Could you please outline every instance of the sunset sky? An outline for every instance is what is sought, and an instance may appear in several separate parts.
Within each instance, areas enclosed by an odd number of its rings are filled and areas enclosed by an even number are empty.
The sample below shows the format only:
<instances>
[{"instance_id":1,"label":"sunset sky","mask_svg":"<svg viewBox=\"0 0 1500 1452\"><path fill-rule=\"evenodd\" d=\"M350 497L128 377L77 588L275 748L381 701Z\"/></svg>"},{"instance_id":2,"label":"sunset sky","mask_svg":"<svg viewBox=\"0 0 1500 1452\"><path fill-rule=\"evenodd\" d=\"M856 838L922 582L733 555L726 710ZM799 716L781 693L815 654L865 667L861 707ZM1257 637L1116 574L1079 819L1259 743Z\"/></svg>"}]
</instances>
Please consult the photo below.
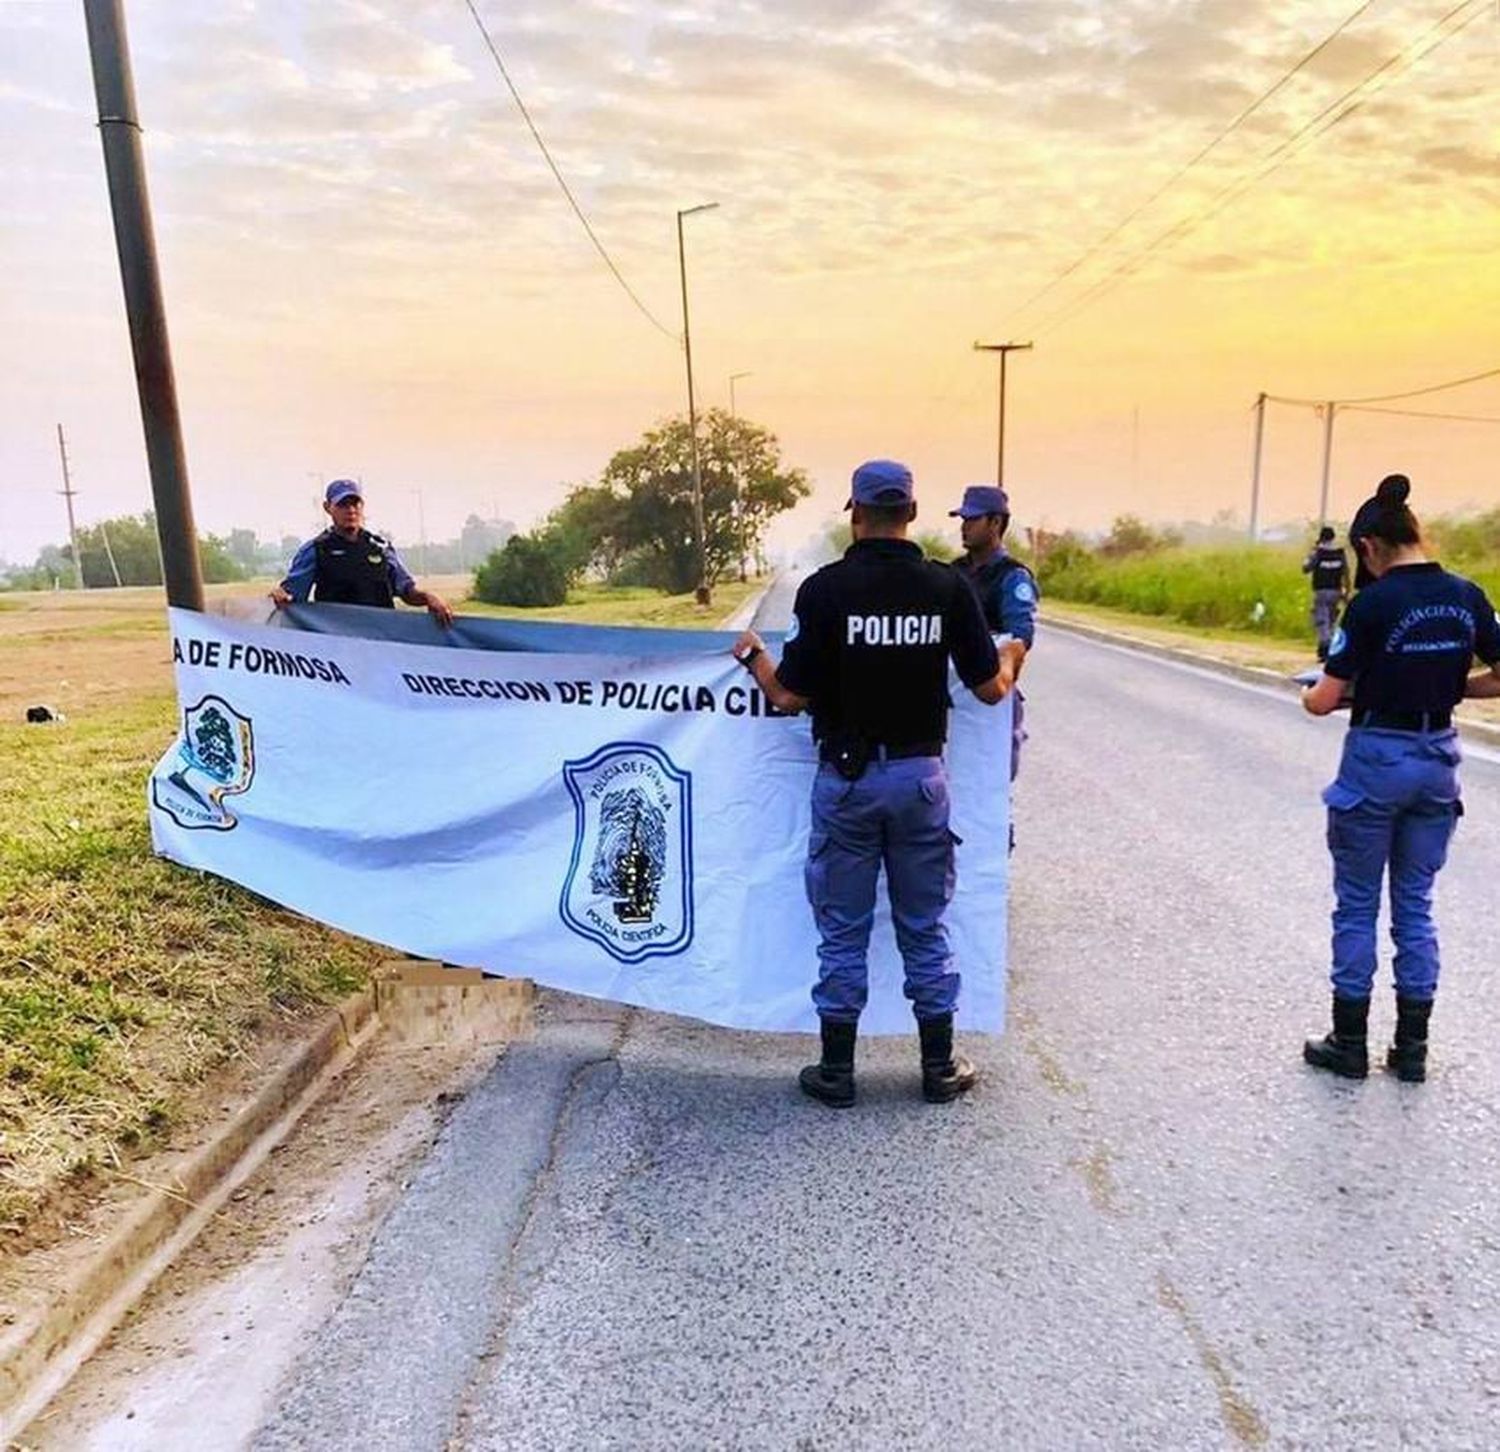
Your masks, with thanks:
<instances>
[{"instance_id":1,"label":"sunset sky","mask_svg":"<svg viewBox=\"0 0 1500 1452\"><path fill-rule=\"evenodd\" d=\"M1198 227L1131 262L1178 221L1196 215L1350 87L1420 42L1457 0L1374 0L1346 33L1116 239L1029 309L1021 305L1121 221L1353 10L1354 0L477 0L518 87L602 241L652 314L679 330L674 210L717 201L688 224L696 375L703 403L725 405L733 371L741 411L772 428L818 486L781 539L812 531L843 502L850 466L873 454L907 459L930 516L993 470L995 366L969 350L975 338L1037 339L1012 365L1008 477L1019 523L1097 528L1123 510L1162 520L1247 510L1252 403L1258 391L1317 398L1388 394L1500 366L1500 20L1493 0L1459 7L1448 40L1413 67L1392 63L1359 109ZM429 537L451 536L470 511L531 523L647 426L685 405L681 349L635 309L569 212L461 0L126 0L199 527L311 533L318 476L361 475L374 523L414 543L420 490ZM68 428L81 521L147 508L149 495L79 0L0 0L0 349L0 556L18 561L65 534L53 425ZM1419 512L1495 503L1500 426L1351 413L1338 422L1333 505L1342 516L1392 467L1413 475ZM1275 409L1268 425L1265 518L1315 513L1320 423L1311 412ZM1400 406L1500 417L1500 378ZM1070 303L1123 264L1123 275L1074 311Z\"/></svg>"}]
</instances>

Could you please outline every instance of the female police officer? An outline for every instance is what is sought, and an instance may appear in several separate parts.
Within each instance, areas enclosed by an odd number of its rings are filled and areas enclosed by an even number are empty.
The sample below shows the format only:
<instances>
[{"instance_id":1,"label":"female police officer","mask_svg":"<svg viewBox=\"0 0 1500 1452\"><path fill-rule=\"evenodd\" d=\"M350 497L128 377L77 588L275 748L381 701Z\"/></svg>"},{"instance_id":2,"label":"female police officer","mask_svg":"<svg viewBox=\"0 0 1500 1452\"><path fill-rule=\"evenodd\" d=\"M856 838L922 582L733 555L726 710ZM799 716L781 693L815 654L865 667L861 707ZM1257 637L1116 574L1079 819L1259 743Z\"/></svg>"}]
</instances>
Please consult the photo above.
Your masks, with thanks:
<instances>
[{"instance_id":1,"label":"female police officer","mask_svg":"<svg viewBox=\"0 0 1500 1452\"><path fill-rule=\"evenodd\" d=\"M1303 705L1314 715L1327 715L1340 705L1352 681L1352 713L1337 780L1324 791L1336 897L1332 938L1333 1032L1303 1045L1305 1062L1347 1078L1364 1078L1368 1072L1367 1019L1376 962L1376 926L1383 878L1389 873L1398 1025L1386 1065L1404 1081L1425 1079L1428 1022L1439 974L1437 939L1431 911L1433 886L1461 810L1457 769L1460 755L1450 712L1463 696L1500 696L1500 619L1481 588L1427 560L1417 520L1406 505L1410 482L1396 475L1386 479L1361 512L1369 525L1357 545L1373 582L1353 599L1331 643L1323 676L1303 693ZM1470 677L1475 656L1491 669Z\"/></svg>"}]
</instances>

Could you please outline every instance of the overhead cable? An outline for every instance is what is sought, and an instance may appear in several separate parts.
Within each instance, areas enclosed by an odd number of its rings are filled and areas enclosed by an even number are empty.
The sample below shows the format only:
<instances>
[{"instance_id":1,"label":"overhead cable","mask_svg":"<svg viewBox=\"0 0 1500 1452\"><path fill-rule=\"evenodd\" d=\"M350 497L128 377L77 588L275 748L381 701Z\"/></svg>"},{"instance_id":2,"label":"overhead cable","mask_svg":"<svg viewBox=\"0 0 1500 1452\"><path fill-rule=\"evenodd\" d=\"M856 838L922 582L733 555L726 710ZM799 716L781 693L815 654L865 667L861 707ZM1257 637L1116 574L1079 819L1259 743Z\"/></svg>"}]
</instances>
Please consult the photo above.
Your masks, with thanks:
<instances>
[{"instance_id":1,"label":"overhead cable","mask_svg":"<svg viewBox=\"0 0 1500 1452\"><path fill-rule=\"evenodd\" d=\"M1168 227L1089 288L1051 314L1032 330L1039 335L1071 321L1093 300L1139 270L1154 254L1187 236L1268 177L1360 107L1370 98L1362 93L1386 76L1375 93L1416 65L1489 11L1490 0L1461 0L1426 31L1329 104L1265 156L1260 170L1227 183L1203 208ZM1466 10L1471 13L1452 24Z\"/></svg>"},{"instance_id":2,"label":"overhead cable","mask_svg":"<svg viewBox=\"0 0 1500 1452\"><path fill-rule=\"evenodd\" d=\"M1400 401L1446 391L1500 376L1500 366L1474 374L1408 391L1346 399L1309 399L1265 394L1268 401L1289 405L1322 408L1331 402L1337 407L1343 408Z\"/></svg>"},{"instance_id":3,"label":"overhead cable","mask_svg":"<svg viewBox=\"0 0 1500 1452\"><path fill-rule=\"evenodd\" d=\"M1377 0L1365 0L1270 86L1247 105L1170 177L1112 228L1011 312L1004 321L1006 325L1040 300L1095 257L1203 161L1370 9Z\"/></svg>"},{"instance_id":4,"label":"overhead cable","mask_svg":"<svg viewBox=\"0 0 1500 1452\"><path fill-rule=\"evenodd\" d=\"M598 236L549 150L513 80L490 33L472 0L463 0L472 17L514 102L565 198L599 256L640 313L659 331L680 344L680 336L658 320L627 281Z\"/></svg>"},{"instance_id":5,"label":"overhead cable","mask_svg":"<svg viewBox=\"0 0 1500 1452\"><path fill-rule=\"evenodd\" d=\"M1389 408L1374 406L1352 404L1343 406L1344 411L1349 411L1383 415L1474 423L1500 424L1500 416L1484 416Z\"/></svg>"}]
</instances>

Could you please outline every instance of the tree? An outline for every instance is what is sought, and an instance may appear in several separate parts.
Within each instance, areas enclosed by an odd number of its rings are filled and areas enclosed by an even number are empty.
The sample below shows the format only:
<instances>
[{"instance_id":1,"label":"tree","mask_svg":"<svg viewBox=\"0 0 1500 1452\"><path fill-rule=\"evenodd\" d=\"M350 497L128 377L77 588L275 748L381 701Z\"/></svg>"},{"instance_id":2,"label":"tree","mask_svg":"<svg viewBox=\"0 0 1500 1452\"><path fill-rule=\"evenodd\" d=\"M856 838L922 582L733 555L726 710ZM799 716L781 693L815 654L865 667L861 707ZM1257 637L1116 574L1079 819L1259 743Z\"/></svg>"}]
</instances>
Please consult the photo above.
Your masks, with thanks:
<instances>
[{"instance_id":1,"label":"tree","mask_svg":"<svg viewBox=\"0 0 1500 1452\"><path fill-rule=\"evenodd\" d=\"M489 603L531 607L559 605L565 603L571 580L557 537L542 531L535 534L512 536L501 550L492 553L476 573L474 591L476 597Z\"/></svg>"},{"instance_id":2,"label":"tree","mask_svg":"<svg viewBox=\"0 0 1500 1452\"><path fill-rule=\"evenodd\" d=\"M1134 554L1149 553L1182 544L1181 536L1170 530L1155 531L1134 515L1121 515L1114 520L1109 534L1099 546L1099 553L1110 559Z\"/></svg>"},{"instance_id":3,"label":"tree","mask_svg":"<svg viewBox=\"0 0 1500 1452\"><path fill-rule=\"evenodd\" d=\"M599 486L623 506L610 538L620 557L640 555L653 582L676 593L690 590L700 582L692 491L691 439L686 418L674 417L648 431L637 445L614 454L603 472ZM811 493L804 471L784 466L777 438L763 427L714 408L700 419L699 449L705 526L705 577L710 585L759 547L769 520Z\"/></svg>"}]
</instances>

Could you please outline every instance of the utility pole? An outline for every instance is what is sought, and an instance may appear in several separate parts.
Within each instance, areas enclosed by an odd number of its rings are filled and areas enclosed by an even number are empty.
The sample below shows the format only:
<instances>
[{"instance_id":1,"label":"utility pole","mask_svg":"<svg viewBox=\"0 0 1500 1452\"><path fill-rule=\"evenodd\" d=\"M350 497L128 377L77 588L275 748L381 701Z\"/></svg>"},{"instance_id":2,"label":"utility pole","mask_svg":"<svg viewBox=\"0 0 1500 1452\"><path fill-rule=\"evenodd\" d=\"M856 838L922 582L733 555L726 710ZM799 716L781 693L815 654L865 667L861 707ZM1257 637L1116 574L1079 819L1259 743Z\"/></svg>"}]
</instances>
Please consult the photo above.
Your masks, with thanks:
<instances>
[{"instance_id":1,"label":"utility pole","mask_svg":"<svg viewBox=\"0 0 1500 1452\"><path fill-rule=\"evenodd\" d=\"M746 516L744 507L743 484L740 465L736 460L735 467L737 530L740 552L739 577L742 584L748 578ZM735 386L737 380L753 376L752 371L743 371L728 375L731 423L737 421Z\"/></svg>"},{"instance_id":2,"label":"utility pole","mask_svg":"<svg viewBox=\"0 0 1500 1452\"><path fill-rule=\"evenodd\" d=\"M997 486L1004 488L1004 467L1007 363L1008 354L1015 351L1027 351L1033 348L1033 342L1018 343L1010 342L986 344L977 341L972 345L975 351L998 353L1000 362L998 398Z\"/></svg>"},{"instance_id":3,"label":"utility pole","mask_svg":"<svg viewBox=\"0 0 1500 1452\"><path fill-rule=\"evenodd\" d=\"M707 579L706 532L702 491L701 471L696 419L683 222L685 217L717 208L716 202L678 210L676 214L683 321L683 340L686 363L694 517L698 557L698 584L695 594L699 603L708 604L712 598Z\"/></svg>"},{"instance_id":4,"label":"utility pole","mask_svg":"<svg viewBox=\"0 0 1500 1452\"><path fill-rule=\"evenodd\" d=\"M204 592L168 335L121 0L84 0L85 17L116 244L127 311L168 605L198 611L204 610Z\"/></svg>"},{"instance_id":5,"label":"utility pole","mask_svg":"<svg viewBox=\"0 0 1500 1452\"><path fill-rule=\"evenodd\" d=\"M1336 402L1330 401L1324 405L1324 435L1319 514L1319 522L1320 528L1327 523L1330 498L1330 480L1334 422L1337 406Z\"/></svg>"},{"instance_id":6,"label":"utility pole","mask_svg":"<svg viewBox=\"0 0 1500 1452\"><path fill-rule=\"evenodd\" d=\"M64 488L60 492L65 500L69 527L70 543L77 589L85 589L73 503L76 492L71 486L70 473L63 426L58 422L57 432Z\"/></svg>"},{"instance_id":7,"label":"utility pole","mask_svg":"<svg viewBox=\"0 0 1500 1452\"><path fill-rule=\"evenodd\" d=\"M106 521L101 519L98 526L115 587L118 588L122 586L122 580L109 538Z\"/></svg>"},{"instance_id":8,"label":"utility pole","mask_svg":"<svg viewBox=\"0 0 1500 1452\"><path fill-rule=\"evenodd\" d=\"M1256 417L1253 448L1250 507L1249 512L1249 538L1252 543L1258 541L1261 475L1267 394L1261 391L1254 406Z\"/></svg>"}]
</instances>

